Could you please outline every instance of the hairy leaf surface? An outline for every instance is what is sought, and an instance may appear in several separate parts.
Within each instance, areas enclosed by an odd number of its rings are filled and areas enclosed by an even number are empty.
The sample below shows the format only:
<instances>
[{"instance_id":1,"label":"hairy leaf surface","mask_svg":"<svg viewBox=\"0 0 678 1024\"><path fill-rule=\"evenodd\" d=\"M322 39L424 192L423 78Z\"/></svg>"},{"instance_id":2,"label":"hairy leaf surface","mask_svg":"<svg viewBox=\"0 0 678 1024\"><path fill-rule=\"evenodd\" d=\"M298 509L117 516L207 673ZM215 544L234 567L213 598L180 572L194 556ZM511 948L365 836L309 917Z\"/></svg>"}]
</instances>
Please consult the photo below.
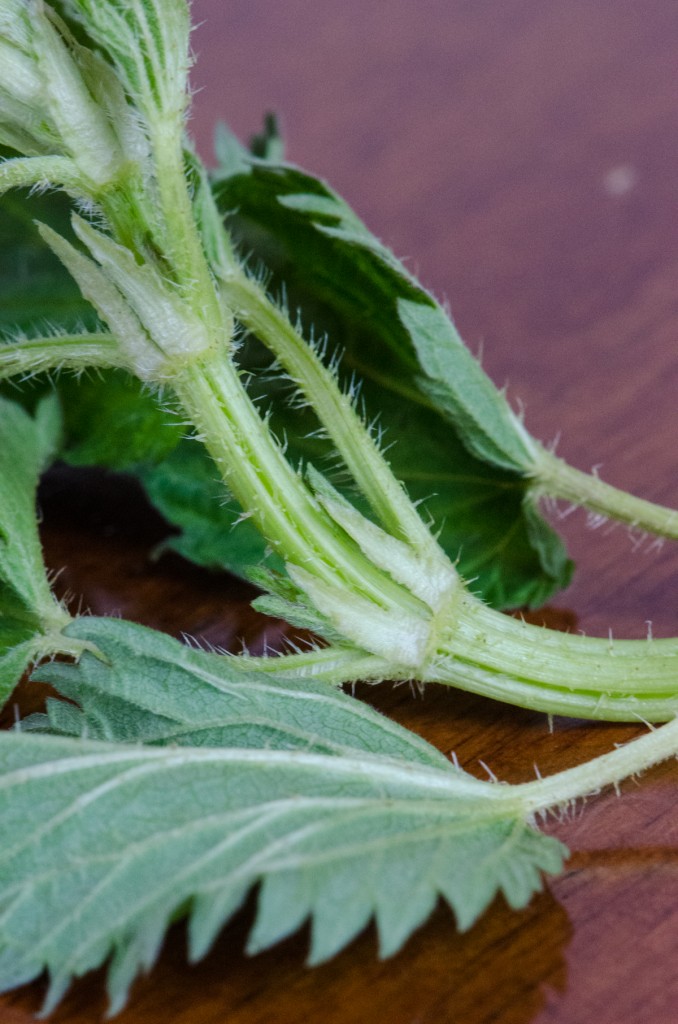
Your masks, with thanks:
<instances>
[{"instance_id":1,"label":"hairy leaf surface","mask_svg":"<svg viewBox=\"0 0 678 1024\"><path fill-rule=\"evenodd\" d=\"M249 953L263 949L311 921L311 963L330 957L375 919L382 956L393 954L443 897L453 908L459 928L468 928L499 891L517 908L541 885L541 873L560 870L564 849L524 821L509 788L473 779L416 738L357 701L314 684L246 678L230 659L180 648L176 642L123 622L79 621L70 631L95 643L107 661L84 655L81 669L52 667L40 673L82 703L82 711L51 705L52 723L84 736L42 736L29 731L0 735L0 820L7 840L0 854L0 988L28 982L47 968L52 978L46 1008L54 1006L72 978L101 964L113 951L108 982L113 1011L121 1008L134 975L155 960L167 924L179 913L188 914L190 957L201 957L254 884L260 883L258 911L248 944Z\"/></svg>"},{"instance_id":2,"label":"hairy leaf surface","mask_svg":"<svg viewBox=\"0 0 678 1024\"><path fill-rule=\"evenodd\" d=\"M48 681L79 706L80 712L60 701L49 704L49 727L98 739L220 746L301 747L327 753L369 752L376 736L377 745L372 752L446 768L449 762L431 746L328 684L284 679L285 657L279 657L280 672L275 675L254 672L241 658L193 649L162 633L131 623L109 618L81 618L67 629L68 635L90 642L101 652L105 661L85 652L77 666L60 663L45 664L35 674L40 680ZM238 732L245 722L243 737Z\"/></svg>"}]
</instances>

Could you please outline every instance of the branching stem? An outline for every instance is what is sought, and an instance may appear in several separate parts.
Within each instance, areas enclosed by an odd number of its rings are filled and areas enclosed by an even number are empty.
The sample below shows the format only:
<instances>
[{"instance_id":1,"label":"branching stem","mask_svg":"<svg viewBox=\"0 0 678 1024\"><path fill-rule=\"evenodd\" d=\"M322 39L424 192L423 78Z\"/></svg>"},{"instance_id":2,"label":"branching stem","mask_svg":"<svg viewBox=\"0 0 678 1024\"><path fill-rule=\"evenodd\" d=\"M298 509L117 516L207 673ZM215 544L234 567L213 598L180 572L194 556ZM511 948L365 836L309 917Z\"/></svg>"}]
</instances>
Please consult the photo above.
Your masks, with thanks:
<instances>
[{"instance_id":1,"label":"branching stem","mask_svg":"<svg viewBox=\"0 0 678 1024\"><path fill-rule=\"evenodd\" d=\"M285 314L274 306L257 283L240 271L234 273L223 282L223 292L238 318L270 349L304 394L328 433L361 491L384 527L395 536L405 539L415 550L432 553L440 549L401 485L395 478L373 438L366 429L349 396L342 392L335 377L296 329Z\"/></svg>"},{"instance_id":2,"label":"branching stem","mask_svg":"<svg viewBox=\"0 0 678 1024\"><path fill-rule=\"evenodd\" d=\"M229 488L271 544L286 560L302 567L310 566L314 574L328 583L347 586L371 599L380 607L403 607L423 616L425 606L374 566L322 509L310 490L288 463L265 422L246 394L235 367L222 351L194 363L178 374L171 382L181 404L215 462Z\"/></svg>"}]
</instances>

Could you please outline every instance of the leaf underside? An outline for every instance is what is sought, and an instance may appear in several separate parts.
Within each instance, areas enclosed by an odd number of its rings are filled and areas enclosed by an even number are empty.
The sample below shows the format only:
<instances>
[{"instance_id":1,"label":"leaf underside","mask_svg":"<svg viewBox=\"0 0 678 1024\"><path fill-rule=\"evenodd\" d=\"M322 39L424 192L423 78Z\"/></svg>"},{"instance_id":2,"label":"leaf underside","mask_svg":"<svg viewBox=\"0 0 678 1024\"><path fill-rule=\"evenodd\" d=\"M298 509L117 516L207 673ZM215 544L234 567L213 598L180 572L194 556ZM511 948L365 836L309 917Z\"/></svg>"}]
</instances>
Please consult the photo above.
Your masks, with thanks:
<instances>
[{"instance_id":1,"label":"leaf underside","mask_svg":"<svg viewBox=\"0 0 678 1024\"><path fill-rule=\"evenodd\" d=\"M28 719L23 731L0 735L0 818L6 839L0 857L0 989L31 981L46 968L52 978L45 1011L54 1006L72 979L110 959L108 985L112 1012L120 1010L135 974L154 963L168 924L179 914L189 917L189 957L199 959L254 885L260 885L256 919L248 943L248 953L264 949L311 921L311 964L330 958L375 919L382 957L396 952L442 896L453 909L460 929L467 929L500 891L512 907L522 907L540 886L542 873L561 869L564 847L533 828L502 798L509 789L472 778L421 740L355 700L319 684L258 677L244 671L233 659L191 650L164 636L119 620L78 620L68 631L95 644L106 661L84 654L80 667L51 665L38 673L80 706L51 701L47 716ZM63 735L40 735L46 727Z\"/></svg>"}]
</instances>

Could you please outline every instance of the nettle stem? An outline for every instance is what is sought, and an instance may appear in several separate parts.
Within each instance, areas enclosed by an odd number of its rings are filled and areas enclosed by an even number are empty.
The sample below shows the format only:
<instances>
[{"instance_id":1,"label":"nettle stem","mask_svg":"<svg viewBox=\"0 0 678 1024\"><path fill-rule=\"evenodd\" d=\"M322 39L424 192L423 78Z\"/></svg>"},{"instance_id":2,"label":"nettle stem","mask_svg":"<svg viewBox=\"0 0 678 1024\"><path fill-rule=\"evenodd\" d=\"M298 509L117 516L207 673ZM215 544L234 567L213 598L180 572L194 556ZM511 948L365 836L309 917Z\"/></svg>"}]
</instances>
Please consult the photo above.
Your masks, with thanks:
<instances>
[{"instance_id":1,"label":"nettle stem","mask_svg":"<svg viewBox=\"0 0 678 1024\"><path fill-rule=\"evenodd\" d=\"M633 528L662 537L678 541L678 511L638 497L603 481L597 475L576 469L539 445L533 476L535 493L566 501L606 518L610 518L627 524Z\"/></svg>"},{"instance_id":2,"label":"nettle stem","mask_svg":"<svg viewBox=\"0 0 678 1024\"><path fill-rule=\"evenodd\" d=\"M340 390L335 376L290 321L287 315L273 305L257 282L249 278L237 268L233 273L223 280L223 293L238 319L268 347L304 394L344 461L353 478L383 526L395 536L405 540L416 550L426 553L440 552L439 547L400 483L394 477L377 444L358 414L351 398Z\"/></svg>"},{"instance_id":3,"label":"nettle stem","mask_svg":"<svg viewBox=\"0 0 678 1024\"><path fill-rule=\"evenodd\" d=\"M395 537L405 537L414 556L435 555L435 564L445 561L455 584L439 606L428 607L384 571L383 563L375 564L327 514L325 508L288 463L265 422L247 397L234 365L223 356L211 356L184 370L174 382L176 393L234 494L273 546L288 563L312 570L313 575L336 588L336 599L368 598L359 634L352 635L350 620L342 614L341 625L359 650L348 658L331 649L294 656L275 668L300 676L314 676L335 684L362 677L374 681L390 678L443 683L533 710L593 719L666 721L678 712L678 640L617 641L564 634L535 627L489 609L467 590L421 520L335 380L256 284L234 274L225 293L233 304L233 312L275 353L301 385L350 469ZM418 664L392 662L377 639L383 610L410 614L415 628L429 635ZM374 613L374 645L364 639L369 629L370 606ZM332 607L321 609L333 622Z\"/></svg>"},{"instance_id":4,"label":"nettle stem","mask_svg":"<svg viewBox=\"0 0 678 1024\"><path fill-rule=\"evenodd\" d=\"M323 510L311 491L287 461L265 422L247 395L234 365L223 350L196 361L175 375L172 386L182 406L213 459L229 489L272 546L287 562L305 568L327 583L346 587L375 602L378 607L406 609L421 617L425 612L423 604L370 562L348 536Z\"/></svg>"},{"instance_id":5,"label":"nettle stem","mask_svg":"<svg viewBox=\"0 0 678 1024\"><path fill-rule=\"evenodd\" d=\"M562 633L534 626L492 610L464 591L448 621L439 624L435 652L420 676L422 682L439 682L533 710L592 719L626 721L664 721L672 719L678 712L678 639L640 640L613 640Z\"/></svg>"},{"instance_id":6,"label":"nettle stem","mask_svg":"<svg viewBox=\"0 0 678 1024\"><path fill-rule=\"evenodd\" d=\"M614 750L575 767L535 781L510 787L510 796L517 798L525 814L536 814L560 806L565 806L573 800L596 794L606 786L616 786L625 779L643 772L654 765L677 755L678 745L678 719L671 723L650 732Z\"/></svg>"},{"instance_id":7,"label":"nettle stem","mask_svg":"<svg viewBox=\"0 0 678 1024\"><path fill-rule=\"evenodd\" d=\"M33 375L45 370L72 368L79 371L84 365L101 368L122 366L123 362L117 343L112 336L102 333L81 333L76 335L45 336L4 343L0 343L0 380L14 376Z\"/></svg>"}]
</instances>

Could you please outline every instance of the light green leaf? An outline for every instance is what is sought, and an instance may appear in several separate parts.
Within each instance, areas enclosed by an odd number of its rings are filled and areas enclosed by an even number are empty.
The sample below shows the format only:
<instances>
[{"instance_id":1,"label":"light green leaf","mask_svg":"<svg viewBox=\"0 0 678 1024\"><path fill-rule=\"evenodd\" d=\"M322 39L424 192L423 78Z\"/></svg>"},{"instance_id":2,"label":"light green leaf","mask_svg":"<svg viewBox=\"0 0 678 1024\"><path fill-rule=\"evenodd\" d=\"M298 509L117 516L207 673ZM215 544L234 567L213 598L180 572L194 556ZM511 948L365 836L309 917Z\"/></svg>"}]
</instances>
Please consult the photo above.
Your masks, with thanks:
<instances>
[{"instance_id":1,"label":"light green leaf","mask_svg":"<svg viewBox=\"0 0 678 1024\"><path fill-rule=\"evenodd\" d=\"M280 656L277 676L256 672L236 656L220 655L188 647L169 636L129 622L103 618L80 618L67 629L68 635L94 645L106 660L84 653L77 667L60 662L40 666L35 677L50 683L82 709L76 723L73 707L57 700L49 704L49 728L61 732L60 717L68 707L68 731L103 740L209 746L255 746L283 749L301 748L326 753L369 752L446 768L448 761L424 741L324 683L284 679L285 658Z\"/></svg>"},{"instance_id":2,"label":"light green leaf","mask_svg":"<svg viewBox=\"0 0 678 1024\"><path fill-rule=\"evenodd\" d=\"M44 11L19 0L5 0L0 7L0 143L11 147L26 155L53 154L60 151L60 139L46 109L45 84L33 46L37 23L44 19Z\"/></svg>"},{"instance_id":3,"label":"light green leaf","mask_svg":"<svg viewBox=\"0 0 678 1024\"><path fill-rule=\"evenodd\" d=\"M469 777L424 743L357 701L314 684L245 677L233 660L183 649L176 642L123 622L80 621L69 630L81 641L95 642L107 661L84 654L81 669L53 667L40 673L82 703L83 712L65 711L68 728L78 727L87 737L40 736L27 732L0 735L0 823L8 840L0 854L0 989L29 981L47 969L52 977L45 1010L52 1009L72 978L98 966L113 952L108 981L112 1011L121 1009L133 976L154 961L165 929L178 912L188 914L191 957L200 957L255 883L262 882L258 913L248 945L250 953L267 947L311 919L311 963L326 959L352 939L374 916L383 956L396 951L442 897L453 907L459 927L468 928L499 891L517 908L541 885L541 873L559 871L565 851L559 842L536 831L524 820L511 789ZM58 726L61 714L53 703L50 713ZM132 742L102 742L91 735Z\"/></svg>"},{"instance_id":4,"label":"light green leaf","mask_svg":"<svg viewBox=\"0 0 678 1024\"><path fill-rule=\"evenodd\" d=\"M121 150L107 110L101 108L92 93L79 65L79 48L60 21L46 5L38 5L32 10L31 27L36 66L43 82L44 102L44 117L49 115L59 138L60 151L66 151L74 161L82 175L96 188L104 186L113 179L123 166L125 155Z\"/></svg>"}]
</instances>

